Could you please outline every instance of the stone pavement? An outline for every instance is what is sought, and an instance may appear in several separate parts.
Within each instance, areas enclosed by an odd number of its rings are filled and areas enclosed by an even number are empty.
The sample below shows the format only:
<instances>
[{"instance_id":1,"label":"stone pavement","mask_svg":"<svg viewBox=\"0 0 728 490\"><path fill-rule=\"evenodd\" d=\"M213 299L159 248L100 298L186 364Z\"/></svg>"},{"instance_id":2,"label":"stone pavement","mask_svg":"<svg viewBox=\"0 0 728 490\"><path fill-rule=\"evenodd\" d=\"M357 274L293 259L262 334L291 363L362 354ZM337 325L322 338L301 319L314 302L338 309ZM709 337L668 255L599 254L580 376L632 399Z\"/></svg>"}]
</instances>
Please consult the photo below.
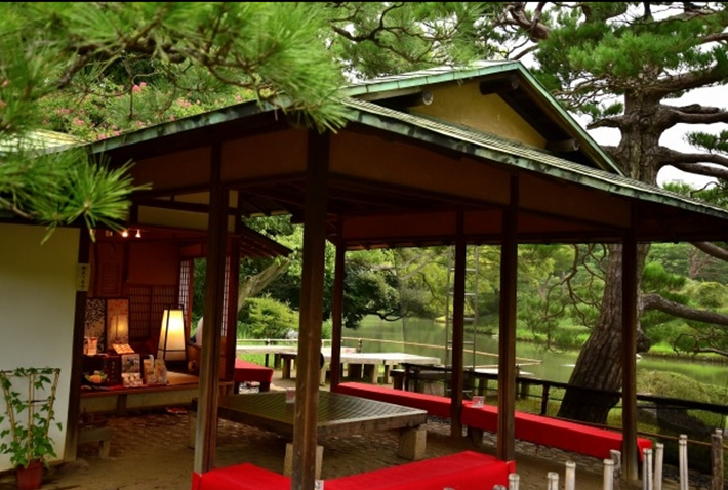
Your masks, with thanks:
<instances>
[{"instance_id":1,"label":"stone pavement","mask_svg":"<svg viewBox=\"0 0 728 490\"><path fill-rule=\"evenodd\" d=\"M190 490L194 450L188 447L188 419L185 411L160 411L109 418L108 425L113 431L109 459L99 458L96 444L80 446L77 461L52 467L45 478L43 490ZM322 479L328 479L408 462L396 455L398 436L396 431L328 439L319 442L324 446ZM558 473L562 489L566 461L574 461L576 465L575 487L579 490L602 490L603 476L602 461L593 458L518 442L516 458L521 490L548 489L548 472ZM278 436L252 427L221 420L219 424L216 457L216 466L224 466L246 461L282 473L286 441ZM428 435L426 458L474 448L467 438L451 438L449 422L431 417L427 425ZM489 454L495 454L495 436L485 437L483 446L476 449ZM272 389L279 390L294 384L294 380L281 380L277 370ZM0 477L0 490L14 490L15 486L11 476ZM641 482L623 482L622 488L641 488ZM667 482L662 487L668 490L678 489L678 484Z\"/></svg>"}]
</instances>

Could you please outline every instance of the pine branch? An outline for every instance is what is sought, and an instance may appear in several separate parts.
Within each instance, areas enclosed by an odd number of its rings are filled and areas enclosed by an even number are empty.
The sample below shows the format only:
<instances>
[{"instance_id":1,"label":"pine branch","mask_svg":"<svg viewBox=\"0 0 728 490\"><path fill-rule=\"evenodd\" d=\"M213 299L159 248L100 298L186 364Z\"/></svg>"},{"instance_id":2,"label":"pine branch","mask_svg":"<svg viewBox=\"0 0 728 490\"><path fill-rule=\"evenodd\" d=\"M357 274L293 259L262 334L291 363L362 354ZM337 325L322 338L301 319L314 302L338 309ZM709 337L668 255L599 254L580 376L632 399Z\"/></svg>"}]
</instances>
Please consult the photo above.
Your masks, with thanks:
<instances>
[{"instance_id":1,"label":"pine branch","mask_svg":"<svg viewBox=\"0 0 728 490\"><path fill-rule=\"evenodd\" d=\"M728 178L728 158L717 154L707 153L684 153L664 147L660 147L657 151L661 166L670 165L687 172L713 177L722 178ZM720 167L706 165L708 163L722 166Z\"/></svg>"},{"instance_id":2,"label":"pine branch","mask_svg":"<svg viewBox=\"0 0 728 490\"><path fill-rule=\"evenodd\" d=\"M728 122L728 111L713 107L706 107L695 104L695 105L681 107L661 106L670 113L670 117L674 124L682 123L691 124L709 124L723 122Z\"/></svg>"},{"instance_id":3,"label":"pine branch","mask_svg":"<svg viewBox=\"0 0 728 490\"><path fill-rule=\"evenodd\" d=\"M641 296L642 303L645 311L659 311L679 318L713 324L728 326L728 316L710 311L698 310L689 307L685 305L665 298L655 293L648 293Z\"/></svg>"},{"instance_id":4,"label":"pine branch","mask_svg":"<svg viewBox=\"0 0 728 490\"><path fill-rule=\"evenodd\" d=\"M693 246L710 256L723 260L728 261L728 250L725 249L713 243L709 242L690 242Z\"/></svg>"}]
</instances>

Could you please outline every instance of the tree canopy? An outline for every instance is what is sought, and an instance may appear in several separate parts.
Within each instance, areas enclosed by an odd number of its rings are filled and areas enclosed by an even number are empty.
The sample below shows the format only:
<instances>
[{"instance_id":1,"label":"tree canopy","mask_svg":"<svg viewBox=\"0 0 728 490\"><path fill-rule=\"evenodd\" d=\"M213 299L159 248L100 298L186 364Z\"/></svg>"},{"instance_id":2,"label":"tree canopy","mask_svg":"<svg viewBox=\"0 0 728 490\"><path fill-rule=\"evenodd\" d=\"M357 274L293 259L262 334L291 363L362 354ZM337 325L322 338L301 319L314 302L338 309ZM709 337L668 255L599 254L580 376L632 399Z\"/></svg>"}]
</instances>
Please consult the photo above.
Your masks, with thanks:
<instances>
[{"instance_id":1,"label":"tree canopy","mask_svg":"<svg viewBox=\"0 0 728 490\"><path fill-rule=\"evenodd\" d=\"M123 170L108 170L102 162L89 161L83 152L30 152L25 142L38 127L70 133L89 141L250 99L278 108L283 115L303 114L298 123L332 131L344 123L346 114L337 100L338 90L349 79L389 75L436 65L463 63L475 58L522 59L570 112L590 118L587 129L612 128L620 134L618 144L605 148L627 176L655 185L658 171L666 166L717 178L713 202L723 202L728 165L726 131L705 129L728 120L728 110L710 105L679 105L675 100L693 89L724 85L728 79L728 58L726 51L728 12L725 2L583 2L579 3L517 2L347 2L325 3L211 2L201 3L171 2L11 3L0 4L3 27L0 37L0 212L54 226L85 220L87 227L118 226L133 189ZM611 245L597 262L591 250L584 255L600 278L598 310L583 310L585 320L594 323L570 380L575 384L614 391L621 385L621 365L610 360L619 358L621 338L621 248ZM669 291L648 290L642 295L639 312L659 312L710 325L728 325L728 318L710 311L709 305L684 305L670 298ZM366 283L386 294L398 289L400 300L410 293L392 278L409 274L410 257L400 256L386 272L390 279ZM603 422L609 407L595 413L567 393L562 416ZM679 124L697 127L687 138L694 151L680 152L665 144L664 133ZM720 259L728 256L721 244L694 244L703 253ZM575 288L573 298L592 298L586 289ZM642 246L638 263L645 264L650 247ZM640 348L649 349L649 342L640 328ZM563 307L552 302L544 313ZM387 301L375 309L392 311ZM540 290L541 298L549 299L548 289Z\"/></svg>"}]
</instances>

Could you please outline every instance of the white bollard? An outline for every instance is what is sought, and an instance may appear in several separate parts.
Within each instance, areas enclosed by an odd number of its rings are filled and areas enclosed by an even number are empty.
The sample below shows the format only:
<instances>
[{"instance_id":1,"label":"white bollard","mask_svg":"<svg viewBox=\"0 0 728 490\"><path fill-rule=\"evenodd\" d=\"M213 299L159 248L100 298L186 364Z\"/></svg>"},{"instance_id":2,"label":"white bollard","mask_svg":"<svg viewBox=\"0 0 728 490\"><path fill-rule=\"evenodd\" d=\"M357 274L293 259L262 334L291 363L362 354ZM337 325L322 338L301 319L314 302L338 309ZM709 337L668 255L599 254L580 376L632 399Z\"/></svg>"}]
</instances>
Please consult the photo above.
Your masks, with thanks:
<instances>
[{"instance_id":1,"label":"white bollard","mask_svg":"<svg viewBox=\"0 0 728 490\"><path fill-rule=\"evenodd\" d=\"M520 478L519 474L514 473L509 475L509 490L519 490Z\"/></svg>"},{"instance_id":2,"label":"white bollard","mask_svg":"<svg viewBox=\"0 0 728 490\"><path fill-rule=\"evenodd\" d=\"M610 459L604 459L603 482L603 490L613 490L614 466L615 465L614 460Z\"/></svg>"},{"instance_id":3,"label":"white bollard","mask_svg":"<svg viewBox=\"0 0 728 490\"><path fill-rule=\"evenodd\" d=\"M559 490L559 477L558 473L554 472L549 472L547 476L548 478L548 490Z\"/></svg>"},{"instance_id":4,"label":"white bollard","mask_svg":"<svg viewBox=\"0 0 728 490\"><path fill-rule=\"evenodd\" d=\"M610 450L610 457L614 463L613 469L612 488L614 490L619 490L621 483L621 470L622 472L621 463L621 451L617 450Z\"/></svg>"},{"instance_id":5,"label":"white bollard","mask_svg":"<svg viewBox=\"0 0 728 490\"><path fill-rule=\"evenodd\" d=\"M655 443L654 464L654 478L653 480L654 490L661 490L662 482L662 474L663 458L664 444L657 442L659 443Z\"/></svg>"},{"instance_id":6,"label":"white bollard","mask_svg":"<svg viewBox=\"0 0 728 490\"><path fill-rule=\"evenodd\" d=\"M565 490L575 490L575 470L576 466L575 462L571 461L567 461L565 464Z\"/></svg>"},{"instance_id":7,"label":"white bollard","mask_svg":"<svg viewBox=\"0 0 728 490\"><path fill-rule=\"evenodd\" d=\"M688 465L687 442L687 435L680 435L679 444L679 460L680 482L680 490L688 490Z\"/></svg>"},{"instance_id":8,"label":"white bollard","mask_svg":"<svg viewBox=\"0 0 728 490\"><path fill-rule=\"evenodd\" d=\"M652 477L653 479L652 456L652 449L646 447L643 451L643 490L653 490L653 484Z\"/></svg>"}]
</instances>

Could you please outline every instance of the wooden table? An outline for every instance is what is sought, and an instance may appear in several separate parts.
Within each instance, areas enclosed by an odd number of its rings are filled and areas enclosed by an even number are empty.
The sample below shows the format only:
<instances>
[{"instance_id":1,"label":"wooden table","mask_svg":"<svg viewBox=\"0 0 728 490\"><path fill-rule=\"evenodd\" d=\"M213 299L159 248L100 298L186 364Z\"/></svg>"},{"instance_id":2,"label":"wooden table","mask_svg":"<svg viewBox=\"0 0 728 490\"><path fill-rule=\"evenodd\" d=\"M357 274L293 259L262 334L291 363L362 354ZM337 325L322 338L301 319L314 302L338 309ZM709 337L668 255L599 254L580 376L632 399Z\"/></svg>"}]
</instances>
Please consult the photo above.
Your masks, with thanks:
<instances>
[{"instance_id":1,"label":"wooden table","mask_svg":"<svg viewBox=\"0 0 728 490\"><path fill-rule=\"evenodd\" d=\"M343 437L356 434L367 433L396 429L400 429L398 455L413 460L424 458L426 449L426 432L424 425L427 421L427 411L408 407L324 391L319 391L317 440L332 436ZM218 403L218 417L236 422L254 426L292 440L294 423L294 403L286 403L286 392L268 392L220 396ZM190 447L194 447L197 400L193 400L192 410L189 414L190 428ZM290 463L292 459L292 444L288 443L286 449L286 461L284 465L284 472L290 474ZM317 456L317 474L320 474L320 458Z\"/></svg>"},{"instance_id":2,"label":"wooden table","mask_svg":"<svg viewBox=\"0 0 728 490\"><path fill-rule=\"evenodd\" d=\"M372 383L377 383L379 374L379 366L384 366L384 382L388 383L392 367L405 363L430 366L440 365L440 358L401 353L391 353L387 352L375 353L342 352L339 359L340 369L344 364L348 364L349 378L358 379L363 377ZM296 359L297 353L281 353L282 367L282 379L291 377L291 363ZM330 363L331 359L331 351L322 351L326 364ZM325 382L325 375L322 375L321 383Z\"/></svg>"}]
</instances>

